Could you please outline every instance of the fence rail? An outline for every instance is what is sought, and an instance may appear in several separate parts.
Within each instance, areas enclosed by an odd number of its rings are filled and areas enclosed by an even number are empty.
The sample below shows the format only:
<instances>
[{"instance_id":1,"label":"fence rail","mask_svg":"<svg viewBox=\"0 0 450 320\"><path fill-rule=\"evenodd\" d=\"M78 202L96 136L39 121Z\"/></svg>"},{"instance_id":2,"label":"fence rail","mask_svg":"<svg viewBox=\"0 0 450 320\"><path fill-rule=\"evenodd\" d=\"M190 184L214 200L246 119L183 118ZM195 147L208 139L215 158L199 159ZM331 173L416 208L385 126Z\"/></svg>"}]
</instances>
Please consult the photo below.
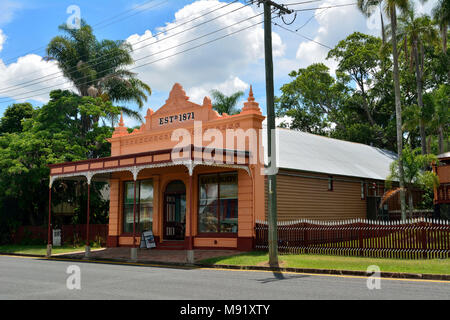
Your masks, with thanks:
<instances>
[{"instance_id":1,"label":"fence rail","mask_svg":"<svg viewBox=\"0 0 450 320\"><path fill-rule=\"evenodd\" d=\"M341 221L325 221L303 220L282 221L278 223L278 249L281 254L299 254L304 253L387 258L417 259L436 258L450 258L450 226L449 221L423 218L400 221L373 221L362 219L356 219ZM256 221L256 242L255 246L257 250L268 250L268 225L266 221Z\"/></svg>"}]
</instances>

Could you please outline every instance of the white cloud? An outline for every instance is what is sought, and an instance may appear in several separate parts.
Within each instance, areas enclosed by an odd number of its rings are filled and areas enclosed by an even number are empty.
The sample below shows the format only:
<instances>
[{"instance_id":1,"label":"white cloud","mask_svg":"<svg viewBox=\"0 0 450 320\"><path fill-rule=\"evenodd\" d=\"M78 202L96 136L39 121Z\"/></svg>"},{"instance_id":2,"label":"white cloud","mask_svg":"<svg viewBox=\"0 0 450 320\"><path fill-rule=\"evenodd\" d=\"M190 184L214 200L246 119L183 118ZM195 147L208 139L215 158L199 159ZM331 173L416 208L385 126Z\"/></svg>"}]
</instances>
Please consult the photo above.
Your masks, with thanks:
<instances>
[{"instance_id":1,"label":"white cloud","mask_svg":"<svg viewBox=\"0 0 450 320\"><path fill-rule=\"evenodd\" d=\"M23 7L20 3L11 1L9 0L4 0L0 1L0 25L8 23L13 19L15 12L19 9Z\"/></svg>"},{"instance_id":2,"label":"white cloud","mask_svg":"<svg viewBox=\"0 0 450 320\"><path fill-rule=\"evenodd\" d=\"M223 82L218 84L216 83L204 83L200 86L189 88L187 91L191 101L198 103L202 103L204 96L210 96L211 90L217 90L221 92L226 95L230 95L238 91L245 91L249 88L249 84L246 83L237 77L231 77Z\"/></svg>"},{"instance_id":3,"label":"white cloud","mask_svg":"<svg viewBox=\"0 0 450 320\"><path fill-rule=\"evenodd\" d=\"M361 13L355 4L351 6L345 6L326 9L317 9L315 12L315 19L318 24L317 32L310 37L315 41L304 41L299 44L296 54L296 58L300 65L298 67L306 67L311 64L321 62L328 66L334 75L338 63L332 59L326 59L329 49L316 43L317 42L333 48L339 41L344 39L349 35L357 31L376 36L381 37L381 29L380 12L379 8L375 8L374 14L368 18ZM419 14L429 14L432 7L436 4L436 0L428 1L424 6L418 0L414 1ZM318 7L323 8L331 6L349 4L348 0L327 0ZM389 18L384 15L384 21L385 25L389 24Z\"/></svg>"},{"instance_id":4,"label":"white cloud","mask_svg":"<svg viewBox=\"0 0 450 320\"><path fill-rule=\"evenodd\" d=\"M319 25L317 32L312 41L306 41L299 44L296 55L297 60L301 61L301 67L305 67L313 63L321 62L328 66L334 75L338 63L332 59L326 60L327 54L330 49L324 46L333 48L339 41L345 38L350 34L356 31L359 31L378 35L378 31L374 30L370 31L367 27L367 18L361 14L356 6L345 6L326 9L319 9L315 11L315 19ZM327 0L320 5L319 8L324 8L335 5L349 4L347 0Z\"/></svg>"},{"instance_id":5,"label":"white cloud","mask_svg":"<svg viewBox=\"0 0 450 320\"><path fill-rule=\"evenodd\" d=\"M41 56L31 54L20 58L14 63L7 65L0 59L0 88L0 97L6 97L20 101L24 101L32 96L33 100L44 102L48 101L50 91L58 89L71 89L71 84L61 84L67 81L65 78L61 77L54 79L57 75L50 75L60 71L55 62L47 62L43 61ZM50 76L41 80L35 81L40 83L32 84L29 81L40 78L45 76ZM43 89L48 87L52 87L49 89ZM34 91L41 89L43 91ZM6 101L3 98L1 101Z\"/></svg>"},{"instance_id":6,"label":"white cloud","mask_svg":"<svg viewBox=\"0 0 450 320\"><path fill-rule=\"evenodd\" d=\"M6 36L0 28L0 52L2 51L4 42L6 41Z\"/></svg>"},{"instance_id":7,"label":"white cloud","mask_svg":"<svg viewBox=\"0 0 450 320\"><path fill-rule=\"evenodd\" d=\"M135 70L141 79L149 83L153 89L160 91L168 91L175 81L190 89L191 96L195 97L214 88L221 88L226 89L223 84L230 85L233 90L243 86L235 81L237 73L241 76L246 73L251 73L251 68L264 58L264 35L262 25L259 25L231 36L192 50ZM253 6L248 6L205 24L200 27L189 30L194 26L242 7L241 3L235 3L189 23L186 22L198 16L198 12L205 12L208 8L213 10L227 3L215 0L202 0L193 2L175 13L175 20L155 30L164 33L152 38L152 32L147 30L143 35L136 34L129 37L128 42L133 43L147 39L151 39L134 45L133 58L139 59L149 55L154 55L136 62L137 65L157 60L252 25L263 20L261 16L249 20L248 18L254 16L258 13ZM274 32L273 37L274 56L280 56L284 55L285 47L280 36ZM222 28L227 28L220 32L176 48L172 48L192 39ZM187 31L163 41L160 40L183 30ZM187 23L177 28L169 31L182 23ZM144 48L141 47L150 43L154 43ZM241 21L242 23L227 27Z\"/></svg>"},{"instance_id":8,"label":"white cloud","mask_svg":"<svg viewBox=\"0 0 450 320\"><path fill-rule=\"evenodd\" d=\"M255 74L258 74L258 81L264 81L264 72L255 72L263 67L264 49L264 35L262 24L256 26L204 46L143 67L131 70L138 73L140 79L150 84L154 92L167 92L175 82L181 83L194 101L202 102L203 96L208 95L212 89L217 89L227 94L247 89L249 85L243 81L241 77L248 77L255 81ZM148 30L141 34L131 35L127 40L134 45L133 59L140 59L135 66L157 60L252 25L263 20L262 15L249 19L262 11L253 6L247 6L241 9L242 4L235 3L188 23L187 22L200 14L222 7L228 3L217 0L200 0L187 5L175 13L174 20L156 29L157 33L163 32L153 38L152 32ZM57 85L68 80L62 77L26 87L19 84L54 73L59 70L56 64L43 61L41 57L36 55L27 55L19 59L14 63L6 66L0 58L0 96L20 100L33 96L33 99L44 102L48 101L48 93L53 88L36 92L36 90L51 86L69 88L69 84ZM274 57L283 57L286 47L278 34L273 32ZM220 29L224 30L204 38L182 45L185 42ZM187 29L187 31L163 41L160 40ZM0 6L13 8L9 0ZM14 90L10 89L5 94L5 89L15 85ZM7 21L7 16L3 13L3 21ZM208 23L204 22L217 17L217 19ZM198 28L192 28L202 23L206 23ZM182 23L187 23L174 29ZM13 11L9 10L11 17Z\"/></svg>"}]
</instances>

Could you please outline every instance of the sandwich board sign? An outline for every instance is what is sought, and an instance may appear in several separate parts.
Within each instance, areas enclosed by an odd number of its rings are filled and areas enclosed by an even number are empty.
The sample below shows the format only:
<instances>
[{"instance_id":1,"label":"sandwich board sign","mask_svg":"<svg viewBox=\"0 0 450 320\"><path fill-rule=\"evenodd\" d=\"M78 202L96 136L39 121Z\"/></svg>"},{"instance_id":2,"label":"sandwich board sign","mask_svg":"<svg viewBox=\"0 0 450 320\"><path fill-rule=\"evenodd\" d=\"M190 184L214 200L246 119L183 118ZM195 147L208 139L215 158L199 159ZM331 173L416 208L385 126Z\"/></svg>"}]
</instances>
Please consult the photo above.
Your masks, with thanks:
<instances>
[{"instance_id":1,"label":"sandwich board sign","mask_svg":"<svg viewBox=\"0 0 450 320\"><path fill-rule=\"evenodd\" d=\"M142 233L141 238L140 248L148 248L146 249L156 248L156 245L153 233L152 231L146 231Z\"/></svg>"}]
</instances>

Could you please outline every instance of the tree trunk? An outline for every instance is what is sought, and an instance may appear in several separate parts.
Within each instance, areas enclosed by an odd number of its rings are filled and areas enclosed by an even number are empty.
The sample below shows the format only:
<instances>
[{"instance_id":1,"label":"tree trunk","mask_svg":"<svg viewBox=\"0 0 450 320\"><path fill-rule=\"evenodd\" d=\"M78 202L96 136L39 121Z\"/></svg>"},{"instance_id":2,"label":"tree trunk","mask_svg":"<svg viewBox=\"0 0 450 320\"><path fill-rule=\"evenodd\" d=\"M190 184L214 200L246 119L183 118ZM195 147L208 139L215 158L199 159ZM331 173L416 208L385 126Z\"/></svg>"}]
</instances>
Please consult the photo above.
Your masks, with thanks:
<instances>
[{"instance_id":1,"label":"tree trunk","mask_svg":"<svg viewBox=\"0 0 450 320\"><path fill-rule=\"evenodd\" d=\"M412 190L409 190L409 218L412 219L413 217L413 209L414 211L413 202L413 195Z\"/></svg>"},{"instance_id":2,"label":"tree trunk","mask_svg":"<svg viewBox=\"0 0 450 320\"><path fill-rule=\"evenodd\" d=\"M383 11L381 7L381 4L380 7L380 14L381 22L382 36L382 40L383 46L386 42L386 39L385 28L383 16Z\"/></svg>"},{"instance_id":3,"label":"tree trunk","mask_svg":"<svg viewBox=\"0 0 450 320\"><path fill-rule=\"evenodd\" d=\"M442 49L444 54L446 54L447 50L447 34L448 26L445 24L442 28L441 32L442 40Z\"/></svg>"},{"instance_id":4,"label":"tree trunk","mask_svg":"<svg viewBox=\"0 0 450 320\"><path fill-rule=\"evenodd\" d=\"M420 131L421 143L422 155L427 154L426 143L426 139L425 126L423 118L423 89L422 74L421 65L419 57L418 43L417 39L413 39L413 48L415 63L416 79L417 95L418 105L420 109L420 113L419 127Z\"/></svg>"},{"instance_id":5,"label":"tree trunk","mask_svg":"<svg viewBox=\"0 0 450 320\"><path fill-rule=\"evenodd\" d=\"M439 130L438 138L439 150L439 154L441 154L445 152L444 147L444 131L443 126L441 123L439 126L438 132Z\"/></svg>"},{"instance_id":6,"label":"tree trunk","mask_svg":"<svg viewBox=\"0 0 450 320\"><path fill-rule=\"evenodd\" d=\"M403 142L402 121L402 117L401 96L400 89L399 70L398 63L397 38L397 23L396 10L395 6L390 8L390 12L392 31L392 39L393 61L393 71L395 98L396 121L397 143L398 160L399 176L399 186L401 189L400 193L401 211L402 219L406 219L406 201L404 183L404 172L402 154Z\"/></svg>"},{"instance_id":7,"label":"tree trunk","mask_svg":"<svg viewBox=\"0 0 450 320\"><path fill-rule=\"evenodd\" d=\"M447 52L447 37L448 25L446 24L444 24L441 29L442 37L442 49L445 56ZM450 69L448 72L448 77L450 80Z\"/></svg>"}]
</instances>

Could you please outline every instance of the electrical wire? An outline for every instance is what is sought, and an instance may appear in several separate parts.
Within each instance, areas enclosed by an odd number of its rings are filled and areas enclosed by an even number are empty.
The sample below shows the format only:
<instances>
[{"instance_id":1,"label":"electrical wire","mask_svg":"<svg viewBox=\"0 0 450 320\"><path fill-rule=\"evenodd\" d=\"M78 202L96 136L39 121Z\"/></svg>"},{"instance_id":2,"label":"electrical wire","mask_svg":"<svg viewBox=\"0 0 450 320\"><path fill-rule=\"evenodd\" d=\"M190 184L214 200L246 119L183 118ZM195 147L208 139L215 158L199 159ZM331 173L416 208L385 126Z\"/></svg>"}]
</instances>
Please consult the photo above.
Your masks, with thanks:
<instances>
[{"instance_id":1,"label":"electrical wire","mask_svg":"<svg viewBox=\"0 0 450 320\"><path fill-rule=\"evenodd\" d=\"M7 58L7 59L3 61L6 65L16 60L21 57L25 56L29 54L36 53L47 47L43 46L29 51L23 54L11 58ZM136 10L142 6L143 6L149 3L154 2L154 0L150 0L143 3L131 9L125 11L120 14L104 20L96 24L92 25L94 27L123 14L124 13ZM160 3L152 7L150 7L140 10L139 13L142 13L146 11L154 8L165 3L169 0L165 0ZM100 27L101 30L104 27Z\"/></svg>"},{"instance_id":2,"label":"electrical wire","mask_svg":"<svg viewBox=\"0 0 450 320\"><path fill-rule=\"evenodd\" d=\"M191 51L217 41L238 33L256 26L264 22L263 20L259 22L251 25L233 32L211 40L187 49L180 51L168 56L140 65L133 67L127 70L132 70L136 69L153 64L180 54ZM228 26L212 32L203 36L190 40L189 42L195 41L203 37L216 33L240 23L247 21L263 14L264 13L259 13L259 14ZM46 93L50 93L52 91L43 92L39 94L25 97L21 96L7 101L0 101L0 104L5 103L9 103L18 100L23 100L28 99L39 96ZM30 93L44 90L68 83L70 83L73 81L68 81L49 87L40 89L25 93L23 94L28 94ZM167 51L179 46L184 45L182 44L177 46L163 50L163 51ZM87 84L93 83L98 80L94 80L86 83ZM148 56L154 56L155 55L162 52L159 52ZM147 56L140 59L149 57Z\"/></svg>"},{"instance_id":3,"label":"electrical wire","mask_svg":"<svg viewBox=\"0 0 450 320\"><path fill-rule=\"evenodd\" d=\"M13 91L15 91L44 82L56 79L65 76L62 71L59 71L54 73L47 75L31 80L0 89L0 95ZM216 20L224 16L235 12L242 9L247 6L242 6L231 11L213 18L191 27L183 30L177 33L175 33L151 43L132 50L130 52L135 52L146 47L150 46L163 41L208 23L212 21ZM152 36L152 37L141 40L131 44L131 45L135 45L152 39L162 34L180 27L181 26L198 19L206 15L216 11L224 8L238 1L236 0L232 2L219 8L197 17L186 22L173 27ZM108 60L102 59L113 54L112 54L107 54L86 62L91 67L93 67ZM76 66L75 66L66 71L70 74L77 72L78 70ZM97 60L101 60L97 63L92 65L91 63ZM56 76L43 81L39 81L52 76ZM16 87L18 89L10 89Z\"/></svg>"},{"instance_id":4,"label":"electrical wire","mask_svg":"<svg viewBox=\"0 0 450 320\"><path fill-rule=\"evenodd\" d=\"M306 39L315 43L331 50L332 48L329 46L321 43L313 39L299 33L295 31L289 29L274 22L273 23L274 25L285 30L295 34Z\"/></svg>"}]
</instances>

